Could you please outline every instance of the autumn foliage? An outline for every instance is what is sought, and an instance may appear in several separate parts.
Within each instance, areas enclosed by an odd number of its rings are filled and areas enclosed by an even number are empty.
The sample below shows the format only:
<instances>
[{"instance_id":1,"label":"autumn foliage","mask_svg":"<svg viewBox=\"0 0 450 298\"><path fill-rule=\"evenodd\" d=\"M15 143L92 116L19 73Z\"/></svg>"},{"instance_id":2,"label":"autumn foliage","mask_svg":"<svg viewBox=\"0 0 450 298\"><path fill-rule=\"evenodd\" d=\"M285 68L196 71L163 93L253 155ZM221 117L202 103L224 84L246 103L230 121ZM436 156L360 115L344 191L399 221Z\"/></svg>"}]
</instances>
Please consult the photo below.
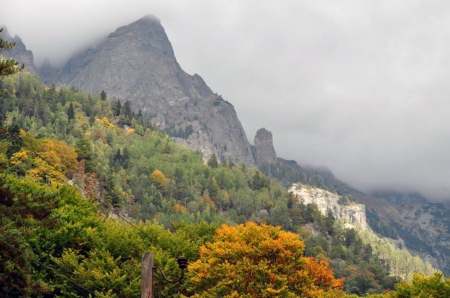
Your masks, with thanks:
<instances>
[{"instance_id":1,"label":"autumn foliage","mask_svg":"<svg viewBox=\"0 0 450 298\"><path fill-rule=\"evenodd\" d=\"M25 146L11 156L11 163L18 168L23 167L26 171L26 175L40 181L46 181L55 184L63 183L67 180L66 176L76 171L78 165L76 152L73 148L69 146L63 141L48 139L39 140L21 130L21 136L24 141Z\"/></svg>"},{"instance_id":2,"label":"autumn foliage","mask_svg":"<svg viewBox=\"0 0 450 298\"><path fill-rule=\"evenodd\" d=\"M305 246L296 234L283 231L278 227L267 225L259 225L249 222L244 225L233 227L224 225L217 231L213 242L208 243L200 248L199 259L189 266L189 274L188 289L194 297L319 297L323 296L334 297L344 297L342 290L343 279L335 279L326 262L318 262L312 258L303 256Z\"/></svg>"},{"instance_id":3,"label":"autumn foliage","mask_svg":"<svg viewBox=\"0 0 450 298\"><path fill-rule=\"evenodd\" d=\"M157 169L158 170L153 171L153 172L150 177L153 183L155 183L158 187L158 188L162 190L166 189L167 185L167 180L163 172Z\"/></svg>"}]
</instances>

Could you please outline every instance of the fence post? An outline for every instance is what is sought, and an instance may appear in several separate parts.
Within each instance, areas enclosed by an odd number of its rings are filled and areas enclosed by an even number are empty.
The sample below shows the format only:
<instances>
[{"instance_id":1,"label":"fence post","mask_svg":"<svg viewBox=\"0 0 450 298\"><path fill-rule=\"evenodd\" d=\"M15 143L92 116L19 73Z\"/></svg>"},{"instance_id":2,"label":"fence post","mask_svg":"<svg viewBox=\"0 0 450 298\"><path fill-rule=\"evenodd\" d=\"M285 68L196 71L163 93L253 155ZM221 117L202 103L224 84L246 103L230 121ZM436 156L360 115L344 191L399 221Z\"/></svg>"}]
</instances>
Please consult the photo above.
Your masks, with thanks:
<instances>
[{"instance_id":1,"label":"fence post","mask_svg":"<svg viewBox=\"0 0 450 298\"><path fill-rule=\"evenodd\" d=\"M141 298L154 298L153 291L153 271L154 263L153 254L152 252L148 252L143 255L142 260L142 268L141 275L142 279L141 286Z\"/></svg>"}]
</instances>

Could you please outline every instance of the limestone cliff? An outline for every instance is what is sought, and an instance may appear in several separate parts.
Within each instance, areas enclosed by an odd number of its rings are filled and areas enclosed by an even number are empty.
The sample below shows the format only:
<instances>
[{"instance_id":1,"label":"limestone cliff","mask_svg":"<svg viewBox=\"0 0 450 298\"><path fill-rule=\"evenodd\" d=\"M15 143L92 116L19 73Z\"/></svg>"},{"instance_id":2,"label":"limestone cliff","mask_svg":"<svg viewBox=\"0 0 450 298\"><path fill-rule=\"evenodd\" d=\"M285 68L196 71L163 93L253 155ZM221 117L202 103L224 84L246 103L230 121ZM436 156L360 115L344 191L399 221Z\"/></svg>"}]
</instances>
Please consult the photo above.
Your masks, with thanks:
<instances>
[{"instance_id":1,"label":"limestone cliff","mask_svg":"<svg viewBox=\"0 0 450 298\"><path fill-rule=\"evenodd\" d=\"M177 61L171 44L159 20L152 16L147 16L131 24L119 28L108 36L104 41L72 57L63 68L58 71L56 75L46 76L45 72L41 74L46 83L53 83L52 80L58 79L60 84L75 87L83 91L100 93L104 89L109 98L116 98L122 101L129 100L136 111L140 109L144 115L151 117L152 122L171 135L175 141L190 148L202 150L205 161L214 152L223 161L230 158L235 162L241 161L252 167L255 163L251 148L243 128L237 116L233 105L212 91L198 74L192 76L183 71Z\"/></svg>"},{"instance_id":2,"label":"limestone cliff","mask_svg":"<svg viewBox=\"0 0 450 298\"><path fill-rule=\"evenodd\" d=\"M254 145L252 148L255 160L257 165L259 166L264 163L273 163L277 162L277 156L273 144L273 140L272 133L264 128L258 130L254 139Z\"/></svg>"},{"instance_id":3,"label":"limestone cliff","mask_svg":"<svg viewBox=\"0 0 450 298\"><path fill-rule=\"evenodd\" d=\"M365 205L352 202L340 203L338 195L322 189L303 186L304 185L294 184L288 189L295 194L299 200L305 204L309 204L313 203L317 205L318 209L325 215L330 210L335 218L344 220L348 224L352 225L357 224L363 229L367 229L368 227L366 219L366 214Z\"/></svg>"},{"instance_id":4,"label":"limestone cliff","mask_svg":"<svg viewBox=\"0 0 450 298\"><path fill-rule=\"evenodd\" d=\"M19 64L23 64L26 70L33 74L37 74L37 72L34 63L33 53L29 49L28 51L26 47L22 40L19 36L11 37L6 28L4 27L2 32L0 33L0 37L8 42L12 42L16 44L13 48L8 50L1 53L4 57L8 59L12 58L19 62Z\"/></svg>"}]
</instances>

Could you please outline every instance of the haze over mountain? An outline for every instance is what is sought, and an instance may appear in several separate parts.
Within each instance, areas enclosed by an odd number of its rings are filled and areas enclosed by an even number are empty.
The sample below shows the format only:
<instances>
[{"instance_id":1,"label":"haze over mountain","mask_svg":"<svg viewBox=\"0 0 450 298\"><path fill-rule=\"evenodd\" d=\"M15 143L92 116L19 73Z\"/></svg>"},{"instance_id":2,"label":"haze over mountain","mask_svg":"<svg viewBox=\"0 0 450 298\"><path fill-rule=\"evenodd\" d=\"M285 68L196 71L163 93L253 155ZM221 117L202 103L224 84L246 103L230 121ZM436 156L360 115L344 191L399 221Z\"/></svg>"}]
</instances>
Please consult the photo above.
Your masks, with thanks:
<instances>
[{"instance_id":1,"label":"haze over mountain","mask_svg":"<svg viewBox=\"0 0 450 298\"><path fill-rule=\"evenodd\" d=\"M98 93L105 89L110 97L120 98L123 102L130 101L135 109L140 110L162 129L171 134L176 141L192 148L201 150L207 159L213 151L223 160L230 158L234 161L242 161L251 166L257 165L270 170L267 163L280 167L278 173L283 172L283 165L288 164L298 171L290 169L284 173L285 178L292 174L303 182L315 183L336 193L340 196L344 195L365 204L369 213L367 218L376 224L383 224L378 232L386 236L386 232L381 233L383 228L395 226L409 249L414 250L424 258L447 269L448 240L450 236L445 232L450 224L448 220L448 207L440 204L430 204L418 193L397 193L385 190L374 193L375 198L357 191L337 179L329 169L317 167L305 170L301 168L293 161L288 161L278 158L274 147L272 133L264 128L258 130L254 142L254 146L250 146L232 105L210 89L199 75L189 75L182 70L176 59L170 42L159 20L152 16L146 16L128 25L120 27L105 39L93 46L72 56L62 68L53 68L48 64L41 67L40 77L48 84L54 83L74 87L86 91ZM33 56L20 41L20 37L15 37L19 45L13 55L32 65Z\"/></svg>"},{"instance_id":2,"label":"haze over mountain","mask_svg":"<svg viewBox=\"0 0 450 298\"><path fill-rule=\"evenodd\" d=\"M62 62L74 51L94 42L124 24L130 23L150 12L161 18L174 46L179 62L188 73L200 73L212 90L220 94L234 105L245 129L251 137L259 127L267 127L273 132L277 155L305 163L327 166L342 180L363 190L390 187L415 190L430 198L441 200L449 197L448 154L450 147L448 139L450 128L445 116L450 104L446 97L448 92L449 64L446 54L449 50L449 2L380 1L376 3L362 3L358 1L331 3L323 1L270 3L221 1L212 3L195 1L179 3L174 1L120 2L111 5L105 1L73 4L42 1L9 1L1 4L0 21L8 25L10 33L20 35L28 48L33 50L39 65L47 55L52 62Z\"/></svg>"},{"instance_id":3,"label":"haze over mountain","mask_svg":"<svg viewBox=\"0 0 450 298\"><path fill-rule=\"evenodd\" d=\"M176 59L170 42L159 20L154 16L148 15L128 25L120 27L101 43L72 57L63 68L55 70L46 69L47 76L41 73L42 79L48 84L55 83L77 88L82 91L100 93L105 90L110 99L121 100L123 104L127 101L131 102L131 107L150 118L153 123L172 136L177 142L195 150L201 150L206 162L214 152L223 161L231 160L236 163L240 161L250 166L256 163L245 133L237 117L233 106L219 95L212 92L199 75L190 76L182 70Z\"/></svg>"}]
</instances>

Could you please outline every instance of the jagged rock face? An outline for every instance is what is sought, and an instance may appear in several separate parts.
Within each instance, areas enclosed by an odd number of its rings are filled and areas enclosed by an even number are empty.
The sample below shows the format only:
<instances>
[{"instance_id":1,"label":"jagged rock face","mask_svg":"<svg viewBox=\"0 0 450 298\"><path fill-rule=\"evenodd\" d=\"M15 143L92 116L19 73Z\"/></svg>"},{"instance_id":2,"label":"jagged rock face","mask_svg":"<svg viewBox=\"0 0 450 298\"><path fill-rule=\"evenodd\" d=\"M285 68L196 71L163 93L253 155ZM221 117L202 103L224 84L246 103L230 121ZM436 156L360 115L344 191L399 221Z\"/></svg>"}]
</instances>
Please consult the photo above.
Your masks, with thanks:
<instances>
[{"instance_id":1,"label":"jagged rock face","mask_svg":"<svg viewBox=\"0 0 450 298\"><path fill-rule=\"evenodd\" d=\"M189 75L182 70L176 59L170 42L159 20L152 16L147 16L127 26L120 27L105 40L96 46L88 49L71 58L65 66L54 76L41 76L48 83L57 77L62 85L73 86L83 91L100 93L104 89L109 98L116 98L122 101L129 100L136 111L140 109L144 115L151 117L153 123L176 137L175 141L193 149L201 150L206 161L213 152L223 161L230 158L235 162L241 161L250 166L254 165L254 158L245 133L232 105L211 91L199 75Z\"/></svg>"},{"instance_id":2,"label":"jagged rock face","mask_svg":"<svg viewBox=\"0 0 450 298\"><path fill-rule=\"evenodd\" d=\"M260 165L264 163L273 163L277 162L277 156L273 144L273 140L272 133L264 128L262 128L257 131L254 141L253 151L255 159L257 165Z\"/></svg>"},{"instance_id":3,"label":"jagged rock face","mask_svg":"<svg viewBox=\"0 0 450 298\"><path fill-rule=\"evenodd\" d=\"M350 225L357 224L363 229L367 229L368 225L366 219L366 214L365 205L352 202L346 205L339 204L339 196L337 195L322 189L308 187L297 184L293 184L289 190L295 194L299 200L305 204L316 204L321 213L326 215L330 209L336 219L342 219Z\"/></svg>"},{"instance_id":4,"label":"jagged rock face","mask_svg":"<svg viewBox=\"0 0 450 298\"><path fill-rule=\"evenodd\" d=\"M1 38L7 41L16 43L16 45L11 49L5 51L1 53L5 58L9 59L11 58L19 62L19 64L24 64L26 70L33 74L37 74L36 68L35 68L33 55L32 51L26 49L26 47L22 41L22 39L17 35L13 38L10 36L6 28L4 28L0 35Z\"/></svg>"}]
</instances>

